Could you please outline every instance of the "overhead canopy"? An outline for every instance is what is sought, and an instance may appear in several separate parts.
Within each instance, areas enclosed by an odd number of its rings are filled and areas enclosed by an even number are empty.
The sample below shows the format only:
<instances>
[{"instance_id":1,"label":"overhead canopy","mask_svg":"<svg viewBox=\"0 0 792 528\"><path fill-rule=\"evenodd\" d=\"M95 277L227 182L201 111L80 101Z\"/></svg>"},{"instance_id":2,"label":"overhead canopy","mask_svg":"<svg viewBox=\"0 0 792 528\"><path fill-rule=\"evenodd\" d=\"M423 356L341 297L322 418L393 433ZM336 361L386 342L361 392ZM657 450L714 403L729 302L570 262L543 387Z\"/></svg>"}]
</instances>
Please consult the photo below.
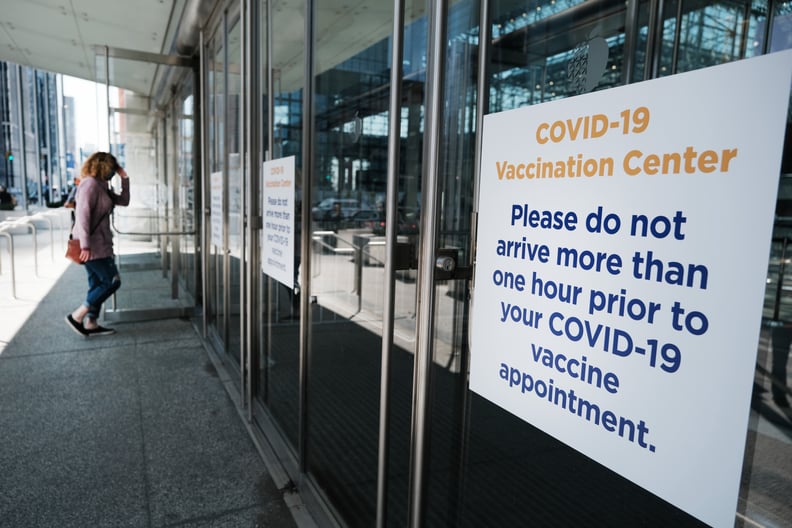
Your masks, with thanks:
<instances>
[{"instance_id":1,"label":"overhead canopy","mask_svg":"<svg viewBox=\"0 0 792 528\"><path fill-rule=\"evenodd\" d=\"M35 0L3 0L0 15L0 60L101 83L105 82L105 47L110 49L109 84L155 99L168 69L166 65L139 59L151 54L175 58L192 55L198 42L198 31L220 2L213 0ZM321 3L318 10L318 71L324 71L388 36L391 28L392 0L328 0ZM287 23L293 26L293 30L281 31L279 35L292 34L297 38L292 42L276 41L273 64L280 72L283 88L290 89L298 86L303 70L301 55L303 47L303 2L295 0L274 0L274 7L279 25ZM421 2L420 8L410 7L408 21L423 13ZM348 37L341 37L349 26L353 28Z\"/></svg>"},{"instance_id":2,"label":"overhead canopy","mask_svg":"<svg viewBox=\"0 0 792 528\"><path fill-rule=\"evenodd\" d=\"M178 30L183 18L187 21L189 12L188 5L200 3L186 0L147 0L143 1L109 0L3 0L0 15L0 60L101 83L105 82L105 49L142 52L141 57L174 56ZM154 96L166 68L157 63L144 60L130 60L131 56L124 59L111 59L109 66L109 84L146 96Z\"/></svg>"}]
</instances>

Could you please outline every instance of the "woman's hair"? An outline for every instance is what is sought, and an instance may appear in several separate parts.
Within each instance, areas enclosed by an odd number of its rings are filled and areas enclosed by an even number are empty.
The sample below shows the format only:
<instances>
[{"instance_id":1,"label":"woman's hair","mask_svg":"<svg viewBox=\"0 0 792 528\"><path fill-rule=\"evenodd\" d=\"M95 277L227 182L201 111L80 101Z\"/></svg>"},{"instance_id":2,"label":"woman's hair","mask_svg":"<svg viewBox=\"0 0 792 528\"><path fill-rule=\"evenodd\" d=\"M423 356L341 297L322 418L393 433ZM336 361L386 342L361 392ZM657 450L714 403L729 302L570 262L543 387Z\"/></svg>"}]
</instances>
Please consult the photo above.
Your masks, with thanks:
<instances>
[{"instance_id":1,"label":"woman's hair","mask_svg":"<svg viewBox=\"0 0 792 528\"><path fill-rule=\"evenodd\" d=\"M118 167L117 160L112 154L104 152L96 152L89 157L84 163L81 170L81 176L86 177L98 177L102 180L108 180L117 171Z\"/></svg>"}]
</instances>

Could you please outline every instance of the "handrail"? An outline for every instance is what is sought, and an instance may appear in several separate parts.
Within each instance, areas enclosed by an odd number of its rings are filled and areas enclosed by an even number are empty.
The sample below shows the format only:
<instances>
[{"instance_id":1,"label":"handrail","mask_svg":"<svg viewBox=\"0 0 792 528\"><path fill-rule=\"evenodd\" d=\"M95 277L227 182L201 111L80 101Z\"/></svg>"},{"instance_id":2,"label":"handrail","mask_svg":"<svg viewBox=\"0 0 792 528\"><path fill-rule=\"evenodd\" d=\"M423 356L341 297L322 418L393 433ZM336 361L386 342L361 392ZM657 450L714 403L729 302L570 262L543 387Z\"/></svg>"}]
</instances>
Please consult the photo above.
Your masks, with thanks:
<instances>
[{"instance_id":1,"label":"handrail","mask_svg":"<svg viewBox=\"0 0 792 528\"><path fill-rule=\"evenodd\" d=\"M29 215L8 218L0 222L0 234L8 239L8 249L11 261L12 298L16 299L16 281L15 258L15 251L13 235L10 231L19 228L29 228L33 236L33 244L34 272L36 277L39 277L38 266L38 252L37 229L34 222L43 220L48 223L50 234L50 248L51 258L54 263L54 225L51 219L52 216L58 216L63 219L62 215L57 210L39 212ZM63 230L63 221L58 228ZM2 264L0 261L0 273L2 273Z\"/></svg>"},{"instance_id":2,"label":"handrail","mask_svg":"<svg viewBox=\"0 0 792 528\"><path fill-rule=\"evenodd\" d=\"M787 247L792 240L790 237L772 237L772 243L781 243L781 253L779 259L779 268L777 276L777 283L774 300L773 309L773 316L772 320L777 321L780 319L780 308L783 285L786 272Z\"/></svg>"},{"instance_id":3,"label":"handrail","mask_svg":"<svg viewBox=\"0 0 792 528\"><path fill-rule=\"evenodd\" d=\"M755 365L756 369L762 374L769 378L770 382L778 388L792 397L792 389L783 382L779 380L768 370L757 362Z\"/></svg>"},{"instance_id":4,"label":"handrail","mask_svg":"<svg viewBox=\"0 0 792 528\"><path fill-rule=\"evenodd\" d=\"M36 277L38 277L38 252L37 233L37 229L28 216L26 216L3 221L0 225L4 227L4 231L11 237L7 230L24 226L30 228L33 235L33 239L34 249L33 253L34 261L34 272ZM12 256L12 263L13 261L13 254Z\"/></svg>"},{"instance_id":5,"label":"handrail","mask_svg":"<svg viewBox=\"0 0 792 528\"><path fill-rule=\"evenodd\" d=\"M379 246L383 247L387 244L383 241L374 240L376 241L366 240L365 244L357 244L339 236L335 231L314 231L311 235L312 242L321 248L326 249L333 253L339 253L338 247L325 242L324 237L333 235L336 240L345 244L350 247L344 248L354 252L353 291L356 295L358 303L356 314L362 310L363 296L363 287L362 274L364 263L372 260L383 266L386 262L378 258L373 255L369 249L373 246Z\"/></svg>"},{"instance_id":6,"label":"handrail","mask_svg":"<svg viewBox=\"0 0 792 528\"><path fill-rule=\"evenodd\" d=\"M51 220L46 213L37 213L29 217L29 221L31 222L34 220L45 220L49 225L50 241L50 245L51 261L54 262L54 241L53 224Z\"/></svg>"},{"instance_id":7,"label":"handrail","mask_svg":"<svg viewBox=\"0 0 792 528\"><path fill-rule=\"evenodd\" d=\"M312 234L312 240L322 247L330 250L333 252L337 252L337 247L329 244L322 239L325 236L334 235L336 239L344 243L349 246L349 248L355 251L361 251L367 254L368 257L384 265L384 261L372 255L368 249L369 246L385 246L385 241L370 241L365 244L359 246L339 236L335 232L329 231L314 231Z\"/></svg>"},{"instance_id":8,"label":"handrail","mask_svg":"<svg viewBox=\"0 0 792 528\"><path fill-rule=\"evenodd\" d=\"M773 304L773 312L772 319L763 318L763 324L772 329L789 328L792 324L783 322L780 315L781 300L783 293L783 285L786 273L786 266L788 247L792 239L789 237L772 237L772 243L781 244L781 249L779 258L778 271L776 277L777 282ZM763 366L757 361L755 365L756 370L768 378L771 384L788 395L792 395L792 391L784 380L777 379L774 374ZM777 354L774 349L772 354Z\"/></svg>"},{"instance_id":9,"label":"handrail","mask_svg":"<svg viewBox=\"0 0 792 528\"><path fill-rule=\"evenodd\" d=\"M148 231L144 232L126 231L119 230L115 223L115 214L111 214L111 225L114 232L120 235L131 236L183 236L196 235L198 230L194 229L189 231ZM157 219L157 216L148 215L146 216L139 216L134 218L140 218Z\"/></svg>"}]
</instances>

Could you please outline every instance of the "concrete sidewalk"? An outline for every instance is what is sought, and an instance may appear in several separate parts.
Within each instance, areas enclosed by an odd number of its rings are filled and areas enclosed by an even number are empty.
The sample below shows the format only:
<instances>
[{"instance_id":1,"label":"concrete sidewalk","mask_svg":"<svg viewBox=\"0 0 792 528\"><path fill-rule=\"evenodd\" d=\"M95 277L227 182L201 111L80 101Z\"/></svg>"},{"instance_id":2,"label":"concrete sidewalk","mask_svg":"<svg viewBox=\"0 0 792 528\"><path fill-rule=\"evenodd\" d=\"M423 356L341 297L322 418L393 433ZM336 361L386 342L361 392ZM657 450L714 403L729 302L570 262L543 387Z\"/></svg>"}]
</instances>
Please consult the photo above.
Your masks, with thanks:
<instances>
[{"instance_id":1,"label":"concrete sidewalk","mask_svg":"<svg viewBox=\"0 0 792 528\"><path fill-rule=\"evenodd\" d=\"M0 528L55 527L292 527L307 516L301 503L288 489L277 489L205 349L192 321L175 319L111 325L119 332L112 336L84 338L73 333L63 319L85 296L86 280L84 269L66 262L58 245L63 237L56 234L55 257L50 259L50 248L40 243L38 277L33 272L31 243L25 251L23 236L15 240L17 299L12 299L6 245L0 242L3 269L0 275L0 393Z\"/></svg>"}]
</instances>

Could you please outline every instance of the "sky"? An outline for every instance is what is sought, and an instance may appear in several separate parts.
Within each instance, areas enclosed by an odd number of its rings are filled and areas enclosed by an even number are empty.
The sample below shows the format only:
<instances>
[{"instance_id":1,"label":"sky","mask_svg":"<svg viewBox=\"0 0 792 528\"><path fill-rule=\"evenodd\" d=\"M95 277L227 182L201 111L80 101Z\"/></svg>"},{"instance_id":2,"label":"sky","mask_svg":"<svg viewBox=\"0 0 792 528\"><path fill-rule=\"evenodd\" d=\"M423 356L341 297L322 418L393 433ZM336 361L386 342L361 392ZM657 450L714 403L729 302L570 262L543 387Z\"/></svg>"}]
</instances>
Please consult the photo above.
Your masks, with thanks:
<instances>
[{"instance_id":1,"label":"sky","mask_svg":"<svg viewBox=\"0 0 792 528\"><path fill-rule=\"evenodd\" d=\"M104 109L105 85L63 75L63 88L64 96L74 97L75 107L76 144L78 148L87 144L102 148L107 143L107 126L106 113ZM97 101L102 104L101 116L97 108Z\"/></svg>"}]
</instances>

